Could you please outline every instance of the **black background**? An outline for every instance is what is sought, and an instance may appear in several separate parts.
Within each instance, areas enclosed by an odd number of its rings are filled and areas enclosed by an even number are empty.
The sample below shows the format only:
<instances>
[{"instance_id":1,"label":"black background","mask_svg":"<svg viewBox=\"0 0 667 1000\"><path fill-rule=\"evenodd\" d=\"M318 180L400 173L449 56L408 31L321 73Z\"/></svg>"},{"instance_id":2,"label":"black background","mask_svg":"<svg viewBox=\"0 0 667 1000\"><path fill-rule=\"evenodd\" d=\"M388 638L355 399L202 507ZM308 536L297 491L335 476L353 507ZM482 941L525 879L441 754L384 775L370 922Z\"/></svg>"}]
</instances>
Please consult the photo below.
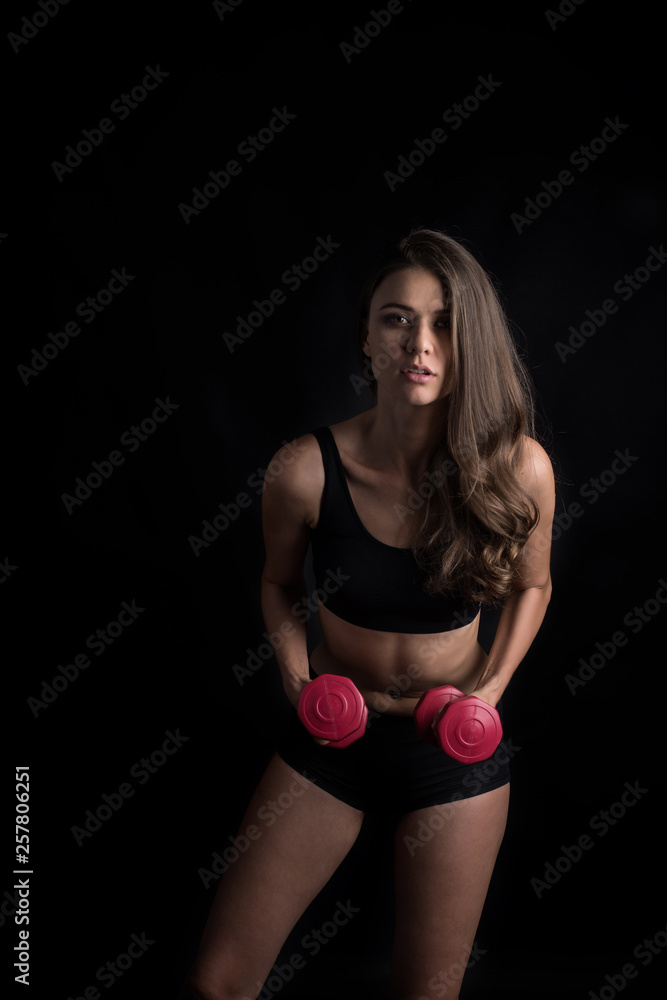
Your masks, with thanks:
<instances>
[{"instance_id":1,"label":"black background","mask_svg":"<svg viewBox=\"0 0 667 1000\"><path fill-rule=\"evenodd\" d=\"M661 525L665 275L658 269L625 302L613 285L642 266L665 238L661 28L651 5L562 4L571 13L550 25L543 4L407 3L366 46L346 58L341 47L381 4L263 4L246 0L224 13L211 4L85 4L72 0L24 43L4 42L5 177L0 254L4 281L5 517L5 672L14 696L8 715L17 723L3 780L8 807L3 840L3 985L13 986L13 764L31 767L30 985L16 994L67 1000L94 986L116 997L174 997L193 954L215 888L199 875L235 834L248 798L289 711L272 659L241 683L233 670L264 642L258 589L263 557L258 473L284 441L367 409L374 398L358 385L351 324L356 287L381 240L416 225L439 226L464 241L496 279L536 387L542 442L553 459L559 486L552 568L554 595L542 629L505 695L506 731L516 748L510 822L476 941L485 953L467 977L464 996L612 996L622 966L632 962L638 974L623 986L624 997L653 997L665 967L664 953L645 964L632 952L645 938L665 941L663 765L660 739L663 656L657 639L667 612L655 596L667 572ZM381 996L391 944L390 835L381 817L368 824L353 852L292 935L282 962L348 898L361 912L276 994L282 997ZM21 369L75 316L78 303L108 286L113 268L134 276L125 289L33 376ZM243 166L240 175L186 223L179 208L233 157ZM99 657L86 648L86 639L132 601L144 610ZM384 175L440 126L449 137L392 191ZM223 338L277 287L286 300L231 352ZM563 362L554 347L612 297L619 308ZM79 846L72 831L126 781L135 793ZM568 167L575 180L531 221L517 226L511 216ZM236 152L243 139L267 126L277 108L296 116L251 163ZM195 555L191 538L243 491L252 499L225 530ZM59 179L53 165L107 116L116 128ZM285 286L282 274L311 254L319 237L340 244L295 291ZM63 497L116 449L125 462L68 511ZM129 771L177 729L188 740L142 784ZM157 65L168 76L123 120L109 108ZM500 84L456 130L441 117L489 75ZM585 833L594 845L547 890L533 882ZM566 681L621 629L628 641L572 694ZM608 117L628 126L581 172L569 155L601 134ZM119 442L166 397L176 408L134 452ZM619 800L627 781L647 790L602 837L589 824ZM108 986L95 973L126 950L133 933L154 943ZM30 702L84 651L91 664L41 708ZM580 489L611 467L618 451L634 458L592 501ZM42 8L24 2L3 14L6 37ZM626 614L652 600L640 629L624 621ZM483 634L488 644L496 618L488 613Z\"/></svg>"}]
</instances>

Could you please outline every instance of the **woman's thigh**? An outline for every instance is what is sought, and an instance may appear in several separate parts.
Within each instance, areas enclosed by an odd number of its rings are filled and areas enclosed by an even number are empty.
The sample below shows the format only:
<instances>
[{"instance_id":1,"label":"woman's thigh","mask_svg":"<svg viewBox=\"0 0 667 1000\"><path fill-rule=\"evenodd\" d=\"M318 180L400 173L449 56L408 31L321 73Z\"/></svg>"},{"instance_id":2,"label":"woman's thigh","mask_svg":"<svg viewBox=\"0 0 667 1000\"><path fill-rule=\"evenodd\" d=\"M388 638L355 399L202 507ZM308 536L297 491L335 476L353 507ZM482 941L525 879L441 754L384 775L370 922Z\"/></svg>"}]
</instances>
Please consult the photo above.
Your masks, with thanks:
<instances>
[{"instance_id":1,"label":"woman's thigh","mask_svg":"<svg viewBox=\"0 0 667 1000\"><path fill-rule=\"evenodd\" d=\"M457 998L482 911L492 873L505 830L509 799L509 783L496 789L465 799L408 813L398 823L395 840L396 926L392 968L391 1000L412 1000L441 997L451 1000Z\"/></svg>"},{"instance_id":2,"label":"woman's thigh","mask_svg":"<svg viewBox=\"0 0 667 1000\"><path fill-rule=\"evenodd\" d=\"M255 996L274 963L284 941L301 914L324 886L349 851L359 834L364 814L303 778L275 754L256 789L241 826L242 833L252 827L250 845L222 875L189 980L207 997Z\"/></svg>"}]
</instances>

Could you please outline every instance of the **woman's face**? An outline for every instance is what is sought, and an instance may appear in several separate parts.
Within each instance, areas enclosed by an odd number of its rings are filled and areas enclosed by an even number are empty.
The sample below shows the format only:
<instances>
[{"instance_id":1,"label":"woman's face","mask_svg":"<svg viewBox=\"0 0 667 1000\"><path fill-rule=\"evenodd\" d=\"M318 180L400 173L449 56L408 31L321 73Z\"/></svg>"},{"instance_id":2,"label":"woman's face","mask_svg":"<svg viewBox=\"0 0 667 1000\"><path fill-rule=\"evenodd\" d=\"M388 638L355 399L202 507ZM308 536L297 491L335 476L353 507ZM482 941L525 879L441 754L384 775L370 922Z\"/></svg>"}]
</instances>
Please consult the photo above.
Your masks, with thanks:
<instances>
[{"instance_id":1,"label":"woman's face","mask_svg":"<svg viewBox=\"0 0 667 1000\"><path fill-rule=\"evenodd\" d=\"M389 275L379 285L371 298L366 338L363 344L364 353L371 359L374 374L378 384L378 390L416 405L423 405L445 397L451 390L451 340L448 311L443 300L443 290L439 279L430 271L414 268L407 268Z\"/></svg>"}]
</instances>

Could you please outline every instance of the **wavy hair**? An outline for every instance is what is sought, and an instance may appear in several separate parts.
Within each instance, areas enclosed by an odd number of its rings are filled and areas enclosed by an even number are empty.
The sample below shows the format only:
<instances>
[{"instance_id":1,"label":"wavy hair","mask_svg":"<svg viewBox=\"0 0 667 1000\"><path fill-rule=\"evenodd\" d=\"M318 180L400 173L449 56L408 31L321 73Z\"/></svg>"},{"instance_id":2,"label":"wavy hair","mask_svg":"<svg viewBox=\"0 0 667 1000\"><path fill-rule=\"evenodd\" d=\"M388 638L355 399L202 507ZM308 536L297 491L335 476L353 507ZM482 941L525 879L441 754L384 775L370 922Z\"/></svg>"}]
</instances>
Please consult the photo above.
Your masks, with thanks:
<instances>
[{"instance_id":1,"label":"wavy hair","mask_svg":"<svg viewBox=\"0 0 667 1000\"><path fill-rule=\"evenodd\" d=\"M441 436L429 461L428 486L421 516L415 525L412 547L415 557L427 572L426 591L432 594L456 592L469 602L495 603L508 593L525 543L540 518L537 504L518 482L517 473L522 454L523 436L535 437L533 393L529 375L519 355L493 282L472 254L459 242L439 231L419 227L413 230L385 255L360 290L357 309L357 348L367 373L368 359L362 350L373 292L388 275L408 267L428 270L441 282L445 307L449 309L452 347L452 381ZM370 383L376 393L377 382Z\"/></svg>"}]
</instances>

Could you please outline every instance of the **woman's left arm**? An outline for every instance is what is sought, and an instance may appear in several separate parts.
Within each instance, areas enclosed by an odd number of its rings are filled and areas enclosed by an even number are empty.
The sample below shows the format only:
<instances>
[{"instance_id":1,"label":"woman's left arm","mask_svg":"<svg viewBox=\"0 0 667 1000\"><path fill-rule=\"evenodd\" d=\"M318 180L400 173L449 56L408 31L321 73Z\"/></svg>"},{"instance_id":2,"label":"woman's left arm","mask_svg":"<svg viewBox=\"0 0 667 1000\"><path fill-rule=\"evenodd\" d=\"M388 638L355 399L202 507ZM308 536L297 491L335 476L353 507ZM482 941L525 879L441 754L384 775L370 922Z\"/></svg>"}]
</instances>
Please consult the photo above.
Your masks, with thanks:
<instances>
[{"instance_id":1,"label":"woman's left arm","mask_svg":"<svg viewBox=\"0 0 667 1000\"><path fill-rule=\"evenodd\" d=\"M539 521L525 545L520 564L514 579L512 592L505 598L496 633L484 670L472 694L495 706L500 699L513 674L525 656L542 624L551 595L550 559L552 528L555 506L555 484L551 461L542 446L532 438L524 437L523 456L518 477L522 485L535 501L539 510Z\"/></svg>"}]
</instances>

